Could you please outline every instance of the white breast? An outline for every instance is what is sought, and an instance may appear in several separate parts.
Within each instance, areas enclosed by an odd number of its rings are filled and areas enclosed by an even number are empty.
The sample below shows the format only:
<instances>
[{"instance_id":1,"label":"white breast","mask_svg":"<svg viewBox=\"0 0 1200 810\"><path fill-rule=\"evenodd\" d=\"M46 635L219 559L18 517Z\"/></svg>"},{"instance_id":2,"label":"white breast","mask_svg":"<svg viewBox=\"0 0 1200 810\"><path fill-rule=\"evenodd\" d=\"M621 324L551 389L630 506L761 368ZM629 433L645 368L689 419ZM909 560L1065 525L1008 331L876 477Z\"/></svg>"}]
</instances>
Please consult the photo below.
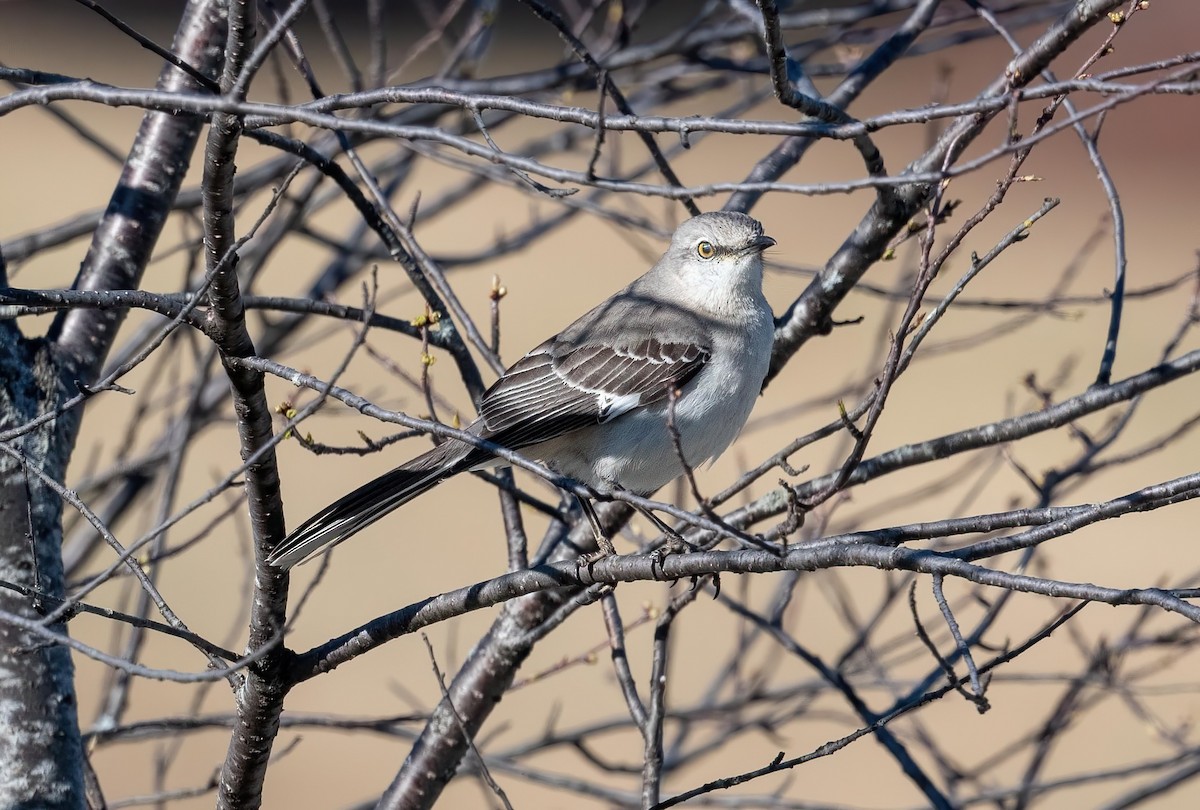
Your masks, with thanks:
<instances>
[{"instance_id":1,"label":"white breast","mask_svg":"<svg viewBox=\"0 0 1200 810\"><path fill-rule=\"evenodd\" d=\"M773 335L773 320L764 300L757 313L752 312L750 328L731 329L715 347L711 361L684 388L674 407L674 420L686 462L694 468L720 455L736 438L753 408L768 369ZM660 403L650 407L636 410L604 424L582 430L530 449L530 455L550 460L559 471L601 491L620 488L647 496L684 472L667 423L667 403Z\"/></svg>"}]
</instances>

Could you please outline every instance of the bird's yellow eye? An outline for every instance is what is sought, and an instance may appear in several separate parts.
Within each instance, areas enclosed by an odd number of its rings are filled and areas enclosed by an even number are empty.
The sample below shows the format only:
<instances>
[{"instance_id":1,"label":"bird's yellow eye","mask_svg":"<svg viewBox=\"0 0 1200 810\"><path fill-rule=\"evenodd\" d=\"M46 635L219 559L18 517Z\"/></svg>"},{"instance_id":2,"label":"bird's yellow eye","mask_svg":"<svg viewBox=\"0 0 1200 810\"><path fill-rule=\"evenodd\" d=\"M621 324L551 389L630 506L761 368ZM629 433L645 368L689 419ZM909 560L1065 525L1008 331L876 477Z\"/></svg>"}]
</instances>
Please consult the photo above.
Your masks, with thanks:
<instances>
[{"instance_id":1,"label":"bird's yellow eye","mask_svg":"<svg viewBox=\"0 0 1200 810\"><path fill-rule=\"evenodd\" d=\"M705 240L698 243L696 249L697 254L703 259L708 260L714 257L717 251L711 242Z\"/></svg>"}]
</instances>

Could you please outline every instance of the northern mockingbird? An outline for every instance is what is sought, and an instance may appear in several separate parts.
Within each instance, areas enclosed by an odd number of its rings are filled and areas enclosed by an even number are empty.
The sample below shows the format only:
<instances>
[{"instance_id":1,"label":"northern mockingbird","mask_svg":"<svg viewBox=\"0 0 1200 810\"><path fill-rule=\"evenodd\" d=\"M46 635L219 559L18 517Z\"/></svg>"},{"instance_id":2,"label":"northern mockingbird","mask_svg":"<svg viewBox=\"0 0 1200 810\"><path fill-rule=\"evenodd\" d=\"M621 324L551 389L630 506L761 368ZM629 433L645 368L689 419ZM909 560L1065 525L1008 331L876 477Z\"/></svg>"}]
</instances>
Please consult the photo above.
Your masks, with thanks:
<instances>
[{"instance_id":1,"label":"northern mockingbird","mask_svg":"<svg viewBox=\"0 0 1200 810\"><path fill-rule=\"evenodd\" d=\"M480 415L467 429L470 433L526 455L602 493L621 489L646 497L685 472L679 455L692 468L723 453L748 419L768 370L774 327L772 311L762 292L762 252L775 244L756 220L742 213L702 213L680 225L661 259L645 274L527 354L504 373L480 400ZM349 493L304 522L276 547L268 562L288 569L324 548L344 540L454 474L499 464L492 454L461 441L449 440ZM587 501L580 499L603 548L611 549ZM667 423L672 416L679 447Z\"/></svg>"}]
</instances>

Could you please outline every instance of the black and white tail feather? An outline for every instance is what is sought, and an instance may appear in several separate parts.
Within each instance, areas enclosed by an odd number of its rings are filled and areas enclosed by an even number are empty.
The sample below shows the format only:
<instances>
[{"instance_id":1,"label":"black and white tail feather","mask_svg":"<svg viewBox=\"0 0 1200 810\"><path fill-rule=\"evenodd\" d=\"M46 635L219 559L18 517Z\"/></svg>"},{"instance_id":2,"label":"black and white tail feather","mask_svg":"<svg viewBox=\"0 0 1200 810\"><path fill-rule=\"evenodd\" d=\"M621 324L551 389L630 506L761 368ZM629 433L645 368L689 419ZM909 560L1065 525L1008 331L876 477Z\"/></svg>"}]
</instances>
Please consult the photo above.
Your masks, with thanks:
<instances>
[{"instance_id":1,"label":"black and white tail feather","mask_svg":"<svg viewBox=\"0 0 1200 810\"><path fill-rule=\"evenodd\" d=\"M287 569L307 560L318 552L341 542L382 518L395 509L426 492L445 479L478 464L481 459L475 457L479 451L452 439L352 491L307 519L275 548L268 561L273 565Z\"/></svg>"}]
</instances>

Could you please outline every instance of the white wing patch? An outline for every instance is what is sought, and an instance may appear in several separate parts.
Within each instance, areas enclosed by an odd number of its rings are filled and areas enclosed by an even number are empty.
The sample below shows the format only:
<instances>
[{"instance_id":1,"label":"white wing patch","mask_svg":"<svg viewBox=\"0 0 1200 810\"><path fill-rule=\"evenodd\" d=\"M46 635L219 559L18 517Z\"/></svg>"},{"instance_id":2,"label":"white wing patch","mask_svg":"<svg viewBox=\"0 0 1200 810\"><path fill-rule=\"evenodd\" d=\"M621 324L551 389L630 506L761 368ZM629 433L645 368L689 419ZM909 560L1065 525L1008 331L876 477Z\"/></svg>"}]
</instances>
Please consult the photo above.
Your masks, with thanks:
<instances>
[{"instance_id":1,"label":"white wing patch","mask_svg":"<svg viewBox=\"0 0 1200 810\"><path fill-rule=\"evenodd\" d=\"M599 412L599 420L601 424L606 423L640 406L642 399L641 394L615 395L601 391L598 395Z\"/></svg>"}]
</instances>

